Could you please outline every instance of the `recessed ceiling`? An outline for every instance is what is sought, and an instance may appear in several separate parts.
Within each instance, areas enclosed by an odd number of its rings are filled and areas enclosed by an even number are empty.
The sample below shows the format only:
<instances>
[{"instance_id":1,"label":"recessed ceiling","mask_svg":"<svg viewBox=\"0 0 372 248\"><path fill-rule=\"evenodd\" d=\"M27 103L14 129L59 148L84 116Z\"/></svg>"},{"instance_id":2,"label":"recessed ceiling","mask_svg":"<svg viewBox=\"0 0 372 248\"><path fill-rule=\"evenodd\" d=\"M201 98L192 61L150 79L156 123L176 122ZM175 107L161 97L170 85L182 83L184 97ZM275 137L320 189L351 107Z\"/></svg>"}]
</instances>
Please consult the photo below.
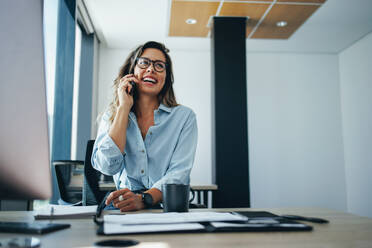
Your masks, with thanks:
<instances>
[{"instance_id":1,"label":"recessed ceiling","mask_svg":"<svg viewBox=\"0 0 372 248\"><path fill-rule=\"evenodd\" d=\"M169 36L200 37L208 37L212 26L211 22L212 16L230 16L247 17L246 34L247 38L252 39L288 39L326 0L295 0L283 2L279 0L253 1L245 0L247 1L206 1L172 0L170 19ZM189 24L185 21L190 19L194 20L193 24Z\"/></svg>"},{"instance_id":2,"label":"recessed ceiling","mask_svg":"<svg viewBox=\"0 0 372 248\"><path fill-rule=\"evenodd\" d=\"M103 44L110 48L131 49L148 40L155 40L163 42L171 49L210 51L210 37L178 37L170 36L169 28L171 24L171 16L172 0L104 0L84 0L98 37ZM272 39L261 39L257 31L255 39L246 39L247 51L253 52L257 51L264 52L305 52L338 53L366 35L372 31L372 0L328 0L317 10L287 39L278 40ZM236 11L233 6L237 3L243 3L248 1L229 1L225 0L224 5L231 6L232 10L226 9L220 13L227 16L229 11ZM273 0L255 0L256 4L262 4ZM277 0L283 2L298 2L307 0ZM217 9L221 1L207 1L216 3ZM313 0L321 4L321 0ZM257 9L257 17L261 12ZM252 14L251 20L256 20ZM194 2L201 2L201 0L194 0Z\"/></svg>"}]
</instances>

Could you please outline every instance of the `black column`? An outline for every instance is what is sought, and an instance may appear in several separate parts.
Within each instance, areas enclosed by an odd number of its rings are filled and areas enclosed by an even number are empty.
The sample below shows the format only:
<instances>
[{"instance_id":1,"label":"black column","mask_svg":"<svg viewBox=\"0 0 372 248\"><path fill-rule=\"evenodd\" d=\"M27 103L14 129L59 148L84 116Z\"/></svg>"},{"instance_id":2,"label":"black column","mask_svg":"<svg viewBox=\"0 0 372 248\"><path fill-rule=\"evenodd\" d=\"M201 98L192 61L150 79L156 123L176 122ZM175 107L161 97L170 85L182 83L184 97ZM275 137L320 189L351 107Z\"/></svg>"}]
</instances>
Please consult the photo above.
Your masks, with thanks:
<instances>
[{"instance_id":1,"label":"black column","mask_svg":"<svg viewBox=\"0 0 372 248\"><path fill-rule=\"evenodd\" d=\"M218 184L218 189L213 196L213 207L250 207L249 180L248 145L247 112L246 75L246 17L213 17L212 40L212 111L213 115L212 119L213 125L212 135L213 139L212 145L213 179L213 183Z\"/></svg>"}]
</instances>

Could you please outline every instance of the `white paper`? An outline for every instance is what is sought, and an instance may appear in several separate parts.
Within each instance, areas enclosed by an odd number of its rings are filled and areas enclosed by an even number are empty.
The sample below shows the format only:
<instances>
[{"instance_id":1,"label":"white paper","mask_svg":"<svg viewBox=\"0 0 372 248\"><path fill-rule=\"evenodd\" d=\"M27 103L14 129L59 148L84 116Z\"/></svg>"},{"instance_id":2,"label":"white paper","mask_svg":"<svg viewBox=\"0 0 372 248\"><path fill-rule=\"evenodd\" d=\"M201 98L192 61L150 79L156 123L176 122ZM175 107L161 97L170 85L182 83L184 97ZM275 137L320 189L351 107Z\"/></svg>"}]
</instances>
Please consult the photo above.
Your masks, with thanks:
<instances>
[{"instance_id":1,"label":"white paper","mask_svg":"<svg viewBox=\"0 0 372 248\"><path fill-rule=\"evenodd\" d=\"M216 228L231 227L268 227L272 226L285 227L305 227L305 225L304 224L296 223L254 223L236 223L218 222L211 222L210 224Z\"/></svg>"},{"instance_id":2,"label":"white paper","mask_svg":"<svg viewBox=\"0 0 372 248\"><path fill-rule=\"evenodd\" d=\"M104 223L131 224L165 224L186 223L199 222L222 221L245 221L249 219L242 215L235 214L227 212L194 212L178 213L173 212L169 213L147 213L137 214L115 215L104 215Z\"/></svg>"},{"instance_id":3,"label":"white paper","mask_svg":"<svg viewBox=\"0 0 372 248\"><path fill-rule=\"evenodd\" d=\"M259 223L236 223L218 222L211 222L210 224L216 228L231 227L267 227L268 225L269 224Z\"/></svg>"},{"instance_id":4,"label":"white paper","mask_svg":"<svg viewBox=\"0 0 372 248\"><path fill-rule=\"evenodd\" d=\"M105 221L104 226L104 233L107 234L120 234L141 233L156 232L179 231L200 230L204 230L204 226L200 224L196 223L171 224L160 224L138 225L125 225L114 223L106 223Z\"/></svg>"},{"instance_id":5,"label":"white paper","mask_svg":"<svg viewBox=\"0 0 372 248\"><path fill-rule=\"evenodd\" d=\"M74 218L79 217L92 216L96 214L97 206L98 205L88 206L82 206L50 205L46 206L48 207L35 211L34 215L35 219L43 219L64 218Z\"/></svg>"},{"instance_id":6,"label":"white paper","mask_svg":"<svg viewBox=\"0 0 372 248\"><path fill-rule=\"evenodd\" d=\"M273 218L252 218L254 219L249 219L249 223L252 224L277 224L280 222L278 221Z\"/></svg>"}]
</instances>

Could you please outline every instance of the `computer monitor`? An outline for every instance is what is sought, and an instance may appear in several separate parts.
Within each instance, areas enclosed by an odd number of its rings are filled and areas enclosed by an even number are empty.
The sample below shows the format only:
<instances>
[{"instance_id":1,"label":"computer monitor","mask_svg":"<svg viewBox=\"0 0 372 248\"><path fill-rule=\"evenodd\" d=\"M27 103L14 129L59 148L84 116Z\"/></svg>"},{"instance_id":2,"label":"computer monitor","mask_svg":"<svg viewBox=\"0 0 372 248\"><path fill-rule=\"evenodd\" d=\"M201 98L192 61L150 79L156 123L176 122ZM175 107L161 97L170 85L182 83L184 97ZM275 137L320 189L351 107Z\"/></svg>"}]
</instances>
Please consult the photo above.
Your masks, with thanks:
<instances>
[{"instance_id":1,"label":"computer monitor","mask_svg":"<svg viewBox=\"0 0 372 248\"><path fill-rule=\"evenodd\" d=\"M0 7L0 124L0 200L9 199L49 199L52 191L50 166L46 93L43 35L43 0L0 0Z\"/></svg>"}]
</instances>

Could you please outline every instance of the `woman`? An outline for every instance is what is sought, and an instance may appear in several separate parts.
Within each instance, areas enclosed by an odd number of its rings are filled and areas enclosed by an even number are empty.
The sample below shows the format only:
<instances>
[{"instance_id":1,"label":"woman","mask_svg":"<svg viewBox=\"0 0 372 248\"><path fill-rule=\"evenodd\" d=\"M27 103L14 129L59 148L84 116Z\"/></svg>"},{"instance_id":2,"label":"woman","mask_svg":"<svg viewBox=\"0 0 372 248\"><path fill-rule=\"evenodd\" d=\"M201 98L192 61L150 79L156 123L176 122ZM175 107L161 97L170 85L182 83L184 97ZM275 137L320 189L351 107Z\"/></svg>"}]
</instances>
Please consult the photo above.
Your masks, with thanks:
<instances>
[{"instance_id":1,"label":"woman","mask_svg":"<svg viewBox=\"0 0 372 248\"><path fill-rule=\"evenodd\" d=\"M140 46L130 54L121 68L118 76L114 82L114 98L110 105L109 110L103 115L94 146L92 156L92 166L106 175L113 175L116 186L118 190L113 192L107 197L106 205L111 204L122 211L138 210L154 206L162 201L162 185L166 183L176 183L189 184L189 179L194 159L197 142L197 126L195 113L191 109L177 104L173 90L173 80L172 63L168 54L169 50L161 43L151 41ZM134 82L134 87L130 82Z\"/></svg>"}]
</instances>

